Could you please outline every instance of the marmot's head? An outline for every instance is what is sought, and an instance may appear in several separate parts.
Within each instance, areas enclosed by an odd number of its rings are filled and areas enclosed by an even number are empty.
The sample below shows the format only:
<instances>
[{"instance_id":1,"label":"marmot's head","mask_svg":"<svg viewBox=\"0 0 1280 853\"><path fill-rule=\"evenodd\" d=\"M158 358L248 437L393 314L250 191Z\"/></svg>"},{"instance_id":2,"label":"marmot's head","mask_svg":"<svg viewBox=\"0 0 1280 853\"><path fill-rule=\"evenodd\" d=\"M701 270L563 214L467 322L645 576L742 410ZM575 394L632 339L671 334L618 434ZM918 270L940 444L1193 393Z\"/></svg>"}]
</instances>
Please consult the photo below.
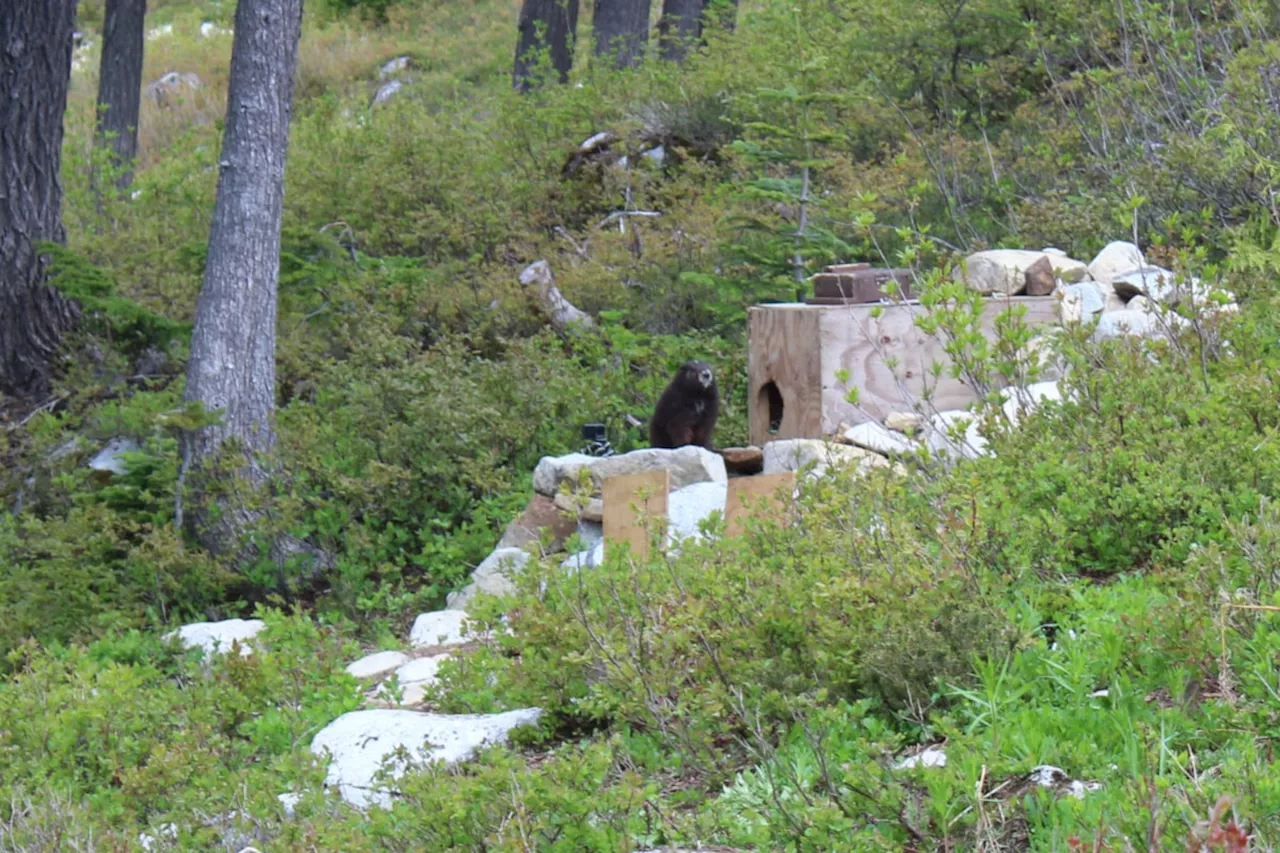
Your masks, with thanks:
<instances>
[{"instance_id":1,"label":"marmot's head","mask_svg":"<svg viewBox=\"0 0 1280 853\"><path fill-rule=\"evenodd\" d=\"M683 386L703 392L708 392L715 389L715 376L711 365L703 361L697 360L691 360L682 365L677 374L677 381Z\"/></svg>"}]
</instances>

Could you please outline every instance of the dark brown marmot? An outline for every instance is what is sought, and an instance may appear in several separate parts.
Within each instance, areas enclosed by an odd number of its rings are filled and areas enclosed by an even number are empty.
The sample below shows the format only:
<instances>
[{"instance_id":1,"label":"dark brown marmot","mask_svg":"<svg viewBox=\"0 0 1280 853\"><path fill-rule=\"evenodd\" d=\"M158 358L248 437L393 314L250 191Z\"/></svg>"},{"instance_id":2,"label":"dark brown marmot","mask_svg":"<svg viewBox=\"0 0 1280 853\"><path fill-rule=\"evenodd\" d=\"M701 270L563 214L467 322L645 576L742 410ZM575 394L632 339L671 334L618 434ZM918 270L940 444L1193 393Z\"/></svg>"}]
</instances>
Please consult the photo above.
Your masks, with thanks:
<instances>
[{"instance_id":1,"label":"dark brown marmot","mask_svg":"<svg viewBox=\"0 0 1280 853\"><path fill-rule=\"evenodd\" d=\"M710 439L718 417L719 398L714 372L707 362L692 360L682 365L658 400L650 425L650 447L672 449L687 445L694 445L711 449Z\"/></svg>"}]
</instances>

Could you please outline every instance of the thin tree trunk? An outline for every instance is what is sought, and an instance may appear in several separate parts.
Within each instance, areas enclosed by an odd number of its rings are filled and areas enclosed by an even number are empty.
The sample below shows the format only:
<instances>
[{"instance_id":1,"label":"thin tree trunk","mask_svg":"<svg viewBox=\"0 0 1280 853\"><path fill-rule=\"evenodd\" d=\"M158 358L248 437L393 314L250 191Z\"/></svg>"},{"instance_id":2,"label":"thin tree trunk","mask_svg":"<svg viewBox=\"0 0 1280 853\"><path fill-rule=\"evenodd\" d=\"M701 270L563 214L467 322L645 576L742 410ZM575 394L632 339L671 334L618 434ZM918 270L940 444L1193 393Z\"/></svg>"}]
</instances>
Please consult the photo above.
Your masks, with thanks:
<instances>
[{"instance_id":1,"label":"thin tree trunk","mask_svg":"<svg viewBox=\"0 0 1280 853\"><path fill-rule=\"evenodd\" d=\"M593 30L596 56L614 55L614 63L617 68L635 67L640 62L647 48L649 32L650 0L594 0Z\"/></svg>"},{"instance_id":2,"label":"thin tree trunk","mask_svg":"<svg viewBox=\"0 0 1280 853\"><path fill-rule=\"evenodd\" d=\"M660 55L665 60L681 63L691 46L701 38L702 22L703 0L664 0L659 28L659 39Z\"/></svg>"},{"instance_id":3,"label":"thin tree trunk","mask_svg":"<svg viewBox=\"0 0 1280 853\"><path fill-rule=\"evenodd\" d=\"M527 91L534 83L534 74L539 60L538 53L544 49L548 50L552 64L562 84L567 82L572 63L579 10L579 0L524 0L518 21L518 41L513 72L514 86L521 91Z\"/></svg>"},{"instance_id":4,"label":"thin tree trunk","mask_svg":"<svg viewBox=\"0 0 1280 853\"><path fill-rule=\"evenodd\" d=\"M22 396L43 392L47 386L50 363L64 333L76 320L76 307L43 283L46 261L38 254L37 242L66 242L61 215L60 151L71 66L76 0L1 0L0 5L0 392Z\"/></svg>"},{"instance_id":5,"label":"thin tree trunk","mask_svg":"<svg viewBox=\"0 0 1280 853\"><path fill-rule=\"evenodd\" d=\"M237 7L220 173L203 283L197 307L185 393L186 401L202 403L207 412L221 411L221 423L184 433L182 443L182 475L191 470L196 501L188 517L198 541L213 553L244 563L257 555L242 540L266 514L261 504L269 478L274 436L276 314L284 177L303 0L240 0ZM207 466L224 460L236 475L218 485L225 489L216 500L209 497L216 473ZM277 561L304 548L281 548L282 537L272 536L272 557Z\"/></svg>"},{"instance_id":6,"label":"thin tree trunk","mask_svg":"<svg viewBox=\"0 0 1280 853\"><path fill-rule=\"evenodd\" d=\"M146 11L146 0L107 0L106 5L98 91L97 144L111 146L113 166L128 169L117 175L116 187L125 190L132 181L131 163L136 155L144 52L144 22Z\"/></svg>"}]
</instances>

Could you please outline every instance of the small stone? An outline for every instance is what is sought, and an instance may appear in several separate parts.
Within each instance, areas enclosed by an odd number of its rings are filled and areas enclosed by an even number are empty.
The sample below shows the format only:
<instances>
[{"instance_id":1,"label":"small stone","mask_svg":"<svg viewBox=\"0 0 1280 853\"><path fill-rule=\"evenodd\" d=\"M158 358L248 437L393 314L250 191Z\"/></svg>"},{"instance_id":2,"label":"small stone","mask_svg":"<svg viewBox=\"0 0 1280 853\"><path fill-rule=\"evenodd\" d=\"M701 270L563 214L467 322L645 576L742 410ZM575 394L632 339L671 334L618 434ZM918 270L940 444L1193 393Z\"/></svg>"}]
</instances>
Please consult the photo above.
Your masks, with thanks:
<instances>
[{"instance_id":1,"label":"small stone","mask_svg":"<svg viewBox=\"0 0 1280 853\"><path fill-rule=\"evenodd\" d=\"M919 766L928 768L937 767L945 767L947 763L947 756L942 750L935 747L929 747L921 752L903 759L894 765L895 769L909 769Z\"/></svg>"},{"instance_id":2,"label":"small stone","mask_svg":"<svg viewBox=\"0 0 1280 853\"><path fill-rule=\"evenodd\" d=\"M1043 296L1052 293L1056 286L1056 281L1053 268L1048 255L1042 255L1039 259L1029 266L1024 273L1026 294L1032 296Z\"/></svg>"},{"instance_id":3,"label":"small stone","mask_svg":"<svg viewBox=\"0 0 1280 853\"><path fill-rule=\"evenodd\" d=\"M1146 261L1142 253L1135 244L1123 241L1114 241L1103 248L1088 266L1088 273L1093 280L1107 284L1111 283L1117 275L1126 271L1145 266Z\"/></svg>"},{"instance_id":4,"label":"small stone","mask_svg":"<svg viewBox=\"0 0 1280 853\"><path fill-rule=\"evenodd\" d=\"M446 610L422 614L417 617L411 630L410 643L414 648L425 648L441 646L454 646L469 642L463 630L463 623L466 618L465 612L458 610Z\"/></svg>"},{"instance_id":5,"label":"small stone","mask_svg":"<svg viewBox=\"0 0 1280 853\"><path fill-rule=\"evenodd\" d=\"M924 420L921 414L914 412L890 412L885 419L885 425L888 429L907 434L911 434L920 428Z\"/></svg>"},{"instance_id":6,"label":"small stone","mask_svg":"<svg viewBox=\"0 0 1280 853\"><path fill-rule=\"evenodd\" d=\"M396 669L401 666L409 660L408 655L403 652L392 650L371 653L350 664L346 668L347 673L359 679L371 678Z\"/></svg>"}]
</instances>

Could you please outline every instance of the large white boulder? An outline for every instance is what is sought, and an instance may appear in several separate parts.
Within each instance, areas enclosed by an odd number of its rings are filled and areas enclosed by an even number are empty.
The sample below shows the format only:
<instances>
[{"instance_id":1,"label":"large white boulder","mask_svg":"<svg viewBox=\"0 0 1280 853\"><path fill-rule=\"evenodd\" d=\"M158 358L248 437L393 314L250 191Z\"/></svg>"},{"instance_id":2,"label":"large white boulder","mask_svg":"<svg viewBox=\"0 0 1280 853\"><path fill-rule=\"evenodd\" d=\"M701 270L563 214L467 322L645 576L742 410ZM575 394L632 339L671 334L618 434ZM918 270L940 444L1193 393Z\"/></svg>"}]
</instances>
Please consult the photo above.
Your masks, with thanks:
<instances>
[{"instance_id":1,"label":"large white boulder","mask_svg":"<svg viewBox=\"0 0 1280 853\"><path fill-rule=\"evenodd\" d=\"M248 642L265 628L265 623L261 620L230 619L216 622L191 623L165 635L164 640L177 637L183 645L189 648L202 648L207 656L218 652L225 653L231 650L233 643L239 643L239 651L242 656L251 655L252 649Z\"/></svg>"},{"instance_id":2,"label":"large white boulder","mask_svg":"<svg viewBox=\"0 0 1280 853\"><path fill-rule=\"evenodd\" d=\"M1113 241L1103 248L1088 266L1089 276L1095 281L1110 284L1118 274L1147 265L1146 261L1140 249L1133 243L1122 241Z\"/></svg>"},{"instance_id":3,"label":"large white boulder","mask_svg":"<svg viewBox=\"0 0 1280 853\"><path fill-rule=\"evenodd\" d=\"M674 491L696 483L710 482L727 483L727 475L723 458L718 454L701 447L689 445L675 449L647 448L620 455L599 459L591 468L591 473L597 487L606 479L618 476L661 470L667 470L670 474L670 489Z\"/></svg>"},{"instance_id":4,"label":"large white boulder","mask_svg":"<svg viewBox=\"0 0 1280 853\"><path fill-rule=\"evenodd\" d=\"M407 770L405 762L398 759L387 760L395 750L403 748L415 757L429 762L440 761L451 764L471 758L481 747L505 742L511 731L520 726L537 723L541 709L530 708L490 715L444 715L397 709L376 709L355 711L342 715L316 734L311 745L312 754L330 757L326 783L337 788L344 800L360 809L372 805L390 806L392 791L375 783L375 777L384 766L395 780Z\"/></svg>"},{"instance_id":5,"label":"large white boulder","mask_svg":"<svg viewBox=\"0 0 1280 853\"><path fill-rule=\"evenodd\" d=\"M886 455L897 453L902 454L909 453L919 449L919 443L899 432L873 421L867 421L844 430L840 435L843 440L852 445Z\"/></svg>"}]
</instances>

